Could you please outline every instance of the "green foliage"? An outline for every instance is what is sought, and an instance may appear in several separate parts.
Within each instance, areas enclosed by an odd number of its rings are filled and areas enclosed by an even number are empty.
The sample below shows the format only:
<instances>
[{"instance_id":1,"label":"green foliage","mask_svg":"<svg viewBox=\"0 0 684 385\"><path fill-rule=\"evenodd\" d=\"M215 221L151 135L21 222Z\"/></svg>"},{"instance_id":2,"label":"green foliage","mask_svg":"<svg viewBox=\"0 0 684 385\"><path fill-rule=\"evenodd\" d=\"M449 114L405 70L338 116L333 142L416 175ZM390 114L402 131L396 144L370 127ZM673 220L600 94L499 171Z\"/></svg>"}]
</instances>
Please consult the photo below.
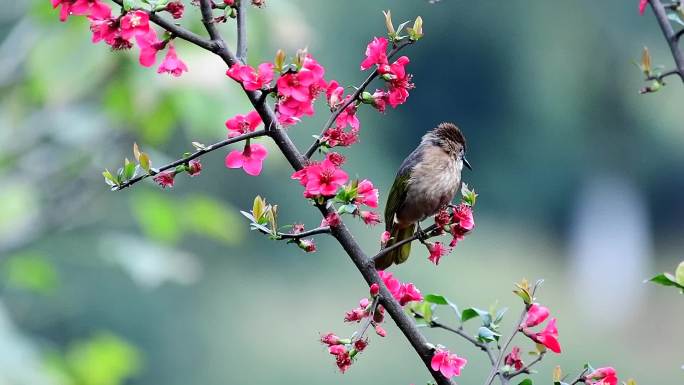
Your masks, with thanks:
<instances>
[{"instance_id":1,"label":"green foliage","mask_svg":"<svg viewBox=\"0 0 684 385\"><path fill-rule=\"evenodd\" d=\"M63 353L53 352L47 356L47 366L65 383L72 385L118 385L126 383L128 379L139 373L142 366L141 355L137 348L119 337L107 332L102 332L87 340L75 342Z\"/></svg>"},{"instance_id":2,"label":"green foliage","mask_svg":"<svg viewBox=\"0 0 684 385\"><path fill-rule=\"evenodd\" d=\"M42 294L52 293L59 283L59 276L54 267L46 258L39 254L28 253L13 256L8 259L3 267L7 284L12 287Z\"/></svg>"},{"instance_id":3,"label":"green foliage","mask_svg":"<svg viewBox=\"0 0 684 385\"><path fill-rule=\"evenodd\" d=\"M664 286L669 286L679 288L684 295L684 261L678 265L674 275L670 273L666 272L655 276L649 280L650 282Z\"/></svg>"}]
</instances>

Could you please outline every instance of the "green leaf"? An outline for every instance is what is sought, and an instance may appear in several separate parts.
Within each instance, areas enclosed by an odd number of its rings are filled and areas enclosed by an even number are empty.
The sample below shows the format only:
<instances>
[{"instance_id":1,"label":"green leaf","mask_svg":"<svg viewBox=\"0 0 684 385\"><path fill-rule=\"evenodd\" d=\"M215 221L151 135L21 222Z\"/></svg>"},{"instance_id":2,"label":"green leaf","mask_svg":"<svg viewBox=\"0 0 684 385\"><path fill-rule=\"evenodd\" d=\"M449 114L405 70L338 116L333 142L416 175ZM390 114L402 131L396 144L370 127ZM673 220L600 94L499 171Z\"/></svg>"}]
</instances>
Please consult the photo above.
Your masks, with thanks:
<instances>
[{"instance_id":1,"label":"green leaf","mask_svg":"<svg viewBox=\"0 0 684 385\"><path fill-rule=\"evenodd\" d=\"M105 182L110 186L112 187L120 185L117 179L109 170L106 170L102 172L103 177L105 178Z\"/></svg>"},{"instance_id":2,"label":"green leaf","mask_svg":"<svg viewBox=\"0 0 684 385\"><path fill-rule=\"evenodd\" d=\"M135 176L136 168L136 164L130 161L127 158L125 159L123 176L125 180L129 180L133 178Z\"/></svg>"},{"instance_id":3,"label":"green leaf","mask_svg":"<svg viewBox=\"0 0 684 385\"><path fill-rule=\"evenodd\" d=\"M4 269L7 284L12 287L41 294L48 294L54 290L59 284L59 277L53 265L45 258L39 254L27 253L13 256L7 260Z\"/></svg>"},{"instance_id":4,"label":"green leaf","mask_svg":"<svg viewBox=\"0 0 684 385\"><path fill-rule=\"evenodd\" d=\"M652 278L648 281L661 285L666 286L673 286L677 287L680 286L675 278L675 277L668 273L663 273Z\"/></svg>"},{"instance_id":5,"label":"green leaf","mask_svg":"<svg viewBox=\"0 0 684 385\"><path fill-rule=\"evenodd\" d=\"M181 236L183 231L180 225L181 216L176 213L176 205L170 198L159 192L151 192L144 190L139 190L132 197L133 214L136 218L140 226L143 233L149 238L166 243L175 243Z\"/></svg>"},{"instance_id":6,"label":"green leaf","mask_svg":"<svg viewBox=\"0 0 684 385\"><path fill-rule=\"evenodd\" d=\"M518 384L519 385L533 385L533 381L529 378L527 378L525 379Z\"/></svg>"},{"instance_id":7,"label":"green leaf","mask_svg":"<svg viewBox=\"0 0 684 385\"><path fill-rule=\"evenodd\" d=\"M130 378L139 373L142 366L141 355L137 348L126 341L110 333L103 333L98 334L86 341L80 341L70 346L64 357L66 367L73 376L79 380L74 383L88 384L113 385L128 383Z\"/></svg>"},{"instance_id":8,"label":"green leaf","mask_svg":"<svg viewBox=\"0 0 684 385\"><path fill-rule=\"evenodd\" d=\"M496 313L495 318L493 323L495 324L499 324L503 318L503 317L509 308L502 308Z\"/></svg>"},{"instance_id":9,"label":"green leaf","mask_svg":"<svg viewBox=\"0 0 684 385\"><path fill-rule=\"evenodd\" d=\"M478 317L482 317L483 325L488 326L491 324L491 315L486 311L476 308L468 308L463 310L461 314L461 322L464 323L469 320Z\"/></svg>"},{"instance_id":10,"label":"green leaf","mask_svg":"<svg viewBox=\"0 0 684 385\"><path fill-rule=\"evenodd\" d=\"M675 273L675 279L677 283L681 286L684 286L684 261L678 265L678 266Z\"/></svg>"},{"instance_id":11,"label":"green leaf","mask_svg":"<svg viewBox=\"0 0 684 385\"><path fill-rule=\"evenodd\" d=\"M149 157L146 153L142 152L139 155L139 163L142 168L149 174L151 167L151 161Z\"/></svg>"},{"instance_id":12,"label":"green leaf","mask_svg":"<svg viewBox=\"0 0 684 385\"><path fill-rule=\"evenodd\" d=\"M478 329L478 338L480 341L487 342L492 342L497 340L500 336L500 334L495 332L488 328L484 326L483 326Z\"/></svg>"},{"instance_id":13,"label":"green leaf","mask_svg":"<svg viewBox=\"0 0 684 385\"><path fill-rule=\"evenodd\" d=\"M449 302L444 296L436 294L429 294L425 296L424 300L427 302L440 305L447 305L450 303Z\"/></svg>"}]
</instances>

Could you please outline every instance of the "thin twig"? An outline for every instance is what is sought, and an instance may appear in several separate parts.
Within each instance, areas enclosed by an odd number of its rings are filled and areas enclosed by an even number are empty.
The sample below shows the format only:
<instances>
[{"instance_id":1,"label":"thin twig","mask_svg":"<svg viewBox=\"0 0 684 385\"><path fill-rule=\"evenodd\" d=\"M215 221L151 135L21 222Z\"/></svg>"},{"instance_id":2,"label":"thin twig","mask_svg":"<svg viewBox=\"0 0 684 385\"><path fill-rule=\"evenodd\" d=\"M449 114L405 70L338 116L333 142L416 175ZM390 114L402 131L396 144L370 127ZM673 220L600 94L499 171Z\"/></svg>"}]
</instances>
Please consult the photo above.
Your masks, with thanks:
<instances>
[{"instance_id":1,"label":"thin twig","mask_svg":"<svg viewBox=\"0 0 684 385\"><path fill-rule=\"evenodd\" d=\"M437 229L437 225L433 224L427 228L421 233L417 232L412 236L395 243L388 247L382 249L371 259L373 263L382 257L389 252L415 240L421 239L421 237L425 237L423 240L431 238L435 236L441 235L441 233L431 233Z\"/></svg>"},{"instance_id":2,"label":"thin twig","mask_svg":"<svg viewBox=\"0 0 684 385\"><path fill-rule=\"evenodd\" d=\"M246 63L247 59L247 41L246 18L246 13L248 6L249 0L238 0L237 17L237 51L236 53L238 58L242 63Z\"/></svg>"},{"instance_id":3,"label":"thin twig","mask_svg":"<svg viewBox=\"0 0 684 385\"><path fill-rule=\"evenodd\" d=\"M684 83L684 55L680 49L678 43L680 35L675 33L667 14L667 11L660 0L649 0L657 20L667 41L674 59L678 74Z\"/></svg>"},{"instance_id":4,"label":"thin twig","mask_svg":"<svg viewBox=\"0 0 684 385\"><path fill-rule=\"evenodd\" d=\"M428 326L435 328L440 328L449 331L458 335L465 339L486 353L492 365L496 364L495 363L495 358L488 345L476 340L476 339L467 334L462 327L456 328L451 327L440 323L436 321L432 321Z\"/></svg>"},{"instance_id":5,"label":"thin twig","mask_svg":"<svg viewBox=\"0 0 684 385\"><path fill-rule=\"evenodd\" d=\"M208 153L231 144L241 142L253 138L268 135L264 130L259 130L224 140L202 148L187 156L160 167L155 171L151 172L148 174L143 174L129 180L113 188L114 191L118 191L130 186L150 176L153 176L159 173L176 167L180 165L186 164L190 161Z\"/></svg>"},{"instance_id":6,"label":"thin twig","mask_svg":"<svg viewBox=\"0 0 684 385\"><path fill-rule=\"evenodd\" d=\"M510 379L515 377L521 374L528 374L532 371L529 370L536 364L542 361L544 356L547 352L545 351L539 354L537 358L522 368L513 372L503 375L508 379Z\"/></svg>"},{"instance_id":7,"label":"thin twig","mask_svg":"<svg viewBox=\"0 0 684 385\"><path fill-rule=\"evenodd\" d=\"M322 131L318 137L305 153L305 156L308 160L322 144L321 139L327 129L329 129L341 113L350 105L356 102L369 84L379 75L379 71L377 69L372 72L356 90L347 101L337 108L331 115L324 125ZM388 59L392 59L401 49L413 43L413 40L407 40L399 44L388 54Z\"/></svg>"},{"instance_id":8,"label":"thin twig","mask_svg":"<svg viewBox=\"0 0 684 385\"><path fill-rule=\"evenodd\" d=\"M361 340L373 321L375 313L379 305L380 295L374 297L369 310L369 314L360 330L358 334L354 336L353 341Z\"/></svg>"},{"instance_id":9,"label":"thin twig","mask_svg":"<svg viewBox=\"0 0 684 385\"><path fill-rule=\"evenodd\" d=\"M676 70L671 70L663 73L657 76L651 76L646 78L646 80L654 80L660 82L658 83L662 83L663 79L673 75L679 75L679 71L675 69Z\"/></svg>"},{"instance_id":10,"label":"thin twig","mask_svg":"<svg viewBox=\"0 0 684 385\"><path fill-rule=\"evenodd\" d=\"M277 238L280 239L295 239L295 240L315 235L322 234L330 234L330 226L322 226L311 230L305 231L298 233L277 233Z\"/></svg>"}]
</instances>

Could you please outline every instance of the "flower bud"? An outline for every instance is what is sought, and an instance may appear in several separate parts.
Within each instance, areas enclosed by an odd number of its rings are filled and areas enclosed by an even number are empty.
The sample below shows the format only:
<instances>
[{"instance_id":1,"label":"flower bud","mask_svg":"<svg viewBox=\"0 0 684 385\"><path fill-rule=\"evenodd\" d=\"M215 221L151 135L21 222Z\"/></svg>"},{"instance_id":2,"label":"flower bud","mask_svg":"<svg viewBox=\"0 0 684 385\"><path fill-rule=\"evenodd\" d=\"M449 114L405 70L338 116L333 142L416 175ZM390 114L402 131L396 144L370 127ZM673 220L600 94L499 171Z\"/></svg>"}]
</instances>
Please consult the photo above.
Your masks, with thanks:
<instances>
[{"instance_id":1,"label":"flower bud","mask_svg":"<svg viewBox=\"0 0 684 385\"><path fill-rule=\"evenodd\" d=\"M314 239L300 239L298 243L298 247L308 253L311 253L316 251L316 246L313 240Z\"/></svg>"},{"instance_id":2,"label":"flower bud","mask_svg":"<svg viewBox=\"0 0 684 385\"><path fill-rule=\"evenodd\" d=\"M387 333L386 332L381 326L377 325L375 327L376 334L380 336L381 337L386 337Z\"/></svg>"},{"instance_id":3,"label":"flower bud","mask_svg":"<svg viewBox=\"0 0 684 385\"><path fill-rule=\"evenodd\" d=\"M195 160L190 161L186 169L188 173L191 177L199 175L202 169L202 166L199 160L195 159Z\"/></svg>"},{"instance_id":4,"label":"flower bud","mask_svg":"<svg viewBox=\"0 0 684 385\"><path fill-rule=\"evenodd\" d=\"M373 283L370 287L370 293L371 297L376 297L379 293L379 286L377 283Z\"/></svg>"},{"instance_id":5,"label":"flower bud","mask_svg":"<svg viewBox=\"0 0 684 385\"><path fill-rule=\"evenodd\" d=\"M391 13L390 9L386 11L383 11L384 16L385 18L385 22L389 37L393 40L396 36L396 32L392 22Z\"/></svg>"},{"instance_id":6,"label":"flower bud","mask_svg":"<svg viewBox=\"0 0 684 385\"><path fill-rule=\"evenodd\" d=\"M281 49L279 49L276 53L275 59L274 60L275 68L277 71L282 72L286 56L285 52Z\"/></svg>"},{"instance_id":7,"label":"flower bud","mask_svg":"<svg viewBox=\"0 0 684 385\"><path fill-rule=\"evenodd\" d=\"M423 21L422 19L419 15L414 22L413 26L410 30L410 36L411 40L417 41L418 40L423 36Z\"/></svg>"}]
</instances>

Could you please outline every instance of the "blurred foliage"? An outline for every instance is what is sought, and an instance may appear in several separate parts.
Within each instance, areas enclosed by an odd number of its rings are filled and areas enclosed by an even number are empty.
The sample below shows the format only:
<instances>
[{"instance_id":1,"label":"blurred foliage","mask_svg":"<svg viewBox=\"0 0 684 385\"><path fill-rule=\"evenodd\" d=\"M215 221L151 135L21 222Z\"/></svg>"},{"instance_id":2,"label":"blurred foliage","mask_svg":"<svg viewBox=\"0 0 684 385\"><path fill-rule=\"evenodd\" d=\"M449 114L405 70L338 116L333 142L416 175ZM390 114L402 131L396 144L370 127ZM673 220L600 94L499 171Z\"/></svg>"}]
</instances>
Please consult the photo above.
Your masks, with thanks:
<instances>
[{"instance_id":1,"label":"blurred foliage","mask_svg":"<svg viewBox=\"0 0 684 385\"><path fill-rule=\"evenodd\" d=\"M42 294L48 294L58 287L59 277L52 264L46 260L44 256L36 254L25 253L9 257L4 263L5 277L5 282L11 287L30 291Z\"/></svg>"}]
</instances>

